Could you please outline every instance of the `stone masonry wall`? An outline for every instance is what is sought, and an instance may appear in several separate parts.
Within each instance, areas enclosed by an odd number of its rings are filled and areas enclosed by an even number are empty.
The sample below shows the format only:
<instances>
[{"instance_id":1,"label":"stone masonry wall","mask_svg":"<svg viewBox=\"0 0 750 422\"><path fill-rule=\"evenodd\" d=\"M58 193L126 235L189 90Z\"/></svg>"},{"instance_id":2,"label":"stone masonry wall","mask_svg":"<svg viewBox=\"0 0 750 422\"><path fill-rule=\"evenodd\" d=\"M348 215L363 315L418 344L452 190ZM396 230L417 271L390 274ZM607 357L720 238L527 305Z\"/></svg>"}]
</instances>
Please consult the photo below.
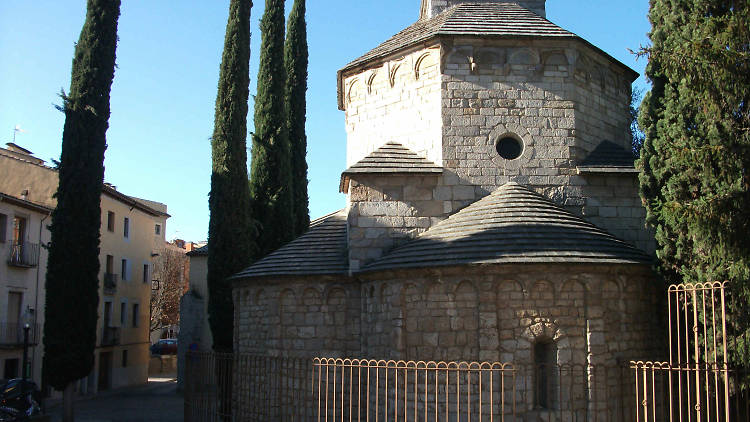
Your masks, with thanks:
<instances>
[{"instance_id":1,"label":"stone masonry wall","mask_svg":"<svg viewBox=\"0 0 750 422\"><path fill-rule=\"evenodd\" d=\"M524 364L532 361L532 346L538 340L554 341L557 364L579 364L610 365L627 360L661 358L663 331L660 303L664 292L646 265L517 264L407 270L361 274L357 280L346 277L315 277L247 283L234 288L237 352L284 357L363 357L379 359L497 361Z\"/></svg>"},{"instance_id":2,"label":"stone masonry wall","mask_svg":"<svg viewBox=\"0 0 750 422\"><path fill-rule=\"evenodd\" d=\"M438 164L442 163L442 152L440 144L441 133L440 60L440 49L433 47L412 52L347 77L343 80L344 96L343 101L346 114L347 146L347 167L357 162L371 152L390 141L401 143L417 153Z\"/></svg>"},{"instance_id":3,"label":"stone masonry wall","mask_svg":"<svg viewBox=\"0 0 750 422\"><path fill-rule=\"evenodd\" d=\"M624 72L591 59L595 54L589 49L570 42L538 41L512 42L467 39L444 45L443 91L443 162L447 172L458 176L458 185L475 186L475 199L479 199L508 181L513 181L533 188L566 208L648 252L654 251L653 237L645 227L644 211L637 194L636 180L632 174L610 174L606 176L579 176L576 166L602 141L608 140L627 147L627 113L630 91ZM496 142L507 135L523 142L523 154L515 160L507 160L499 156L495 148Z\"/></svg>"},{"instance_id":4,"label":"stone masonry wall","mask_svg":"<svg viewBox=\"0 0 750 422\"><path fill-rule=\"evenodd\" d=\"M355 272L368 263L380 257L385 252L413 238L446 217L453 211L452 202L453 197L473 197L473 188L465 186L454 192L451 186L437 185L444 178L436 175L381 175L358 175L350 182L349 199L348 236L350 269ZM461 193L460 189L472 191L468 192Z\"/></svg>"},{"instance_id":5,"label":"stone masonry wall","mask_svg":"<svg viewBox=\"0 0 750 422\"><path fill-rule=\"evenodd\" d=\"M643 266L538 265L534 264L444 269L367 275L362 287L363 312L362 319L363 355L369 357L410 360L463 360L513 362L524 365L533 361L532 351L535 341L552 340L557 348L556 363L561 364L577 364L613 365L626 360L661 357L661 345L653 339L662 337L663 329L657 314L659 299L664 293L656 284L649 269Z\"/></svg>"},{"instance_id":6,"label":"stone masonry wall","mask_svg":"<svg viewBox=\"0 0 750 422\"><path fill-rule=\"evenodd\" d=\"M574 65L571 69L576 92L575 99L575 134L577 142L571 152L571 157L577 162L584 159L603 139L615 143L628 151L632 148L629 130L629 109L631 97L631 82L625 78L622 74L609 66L602 58L579 51Z\"/></svg>"},{"instance_id":7,"label":"stone masonry wall","mask_svg":"<svg viewBox=\"0 0 750 422\"><path fill-rule=\"evenodd\" d=\"M235 352L276 357L293 357L310 358L315 356L342 357L358 355L360 351L360 310L359 287L343 275L341 279L322 277L311 280L290 278L269 280L256 280L233 289L235 312Z\"/></svg>"}]
</instances>

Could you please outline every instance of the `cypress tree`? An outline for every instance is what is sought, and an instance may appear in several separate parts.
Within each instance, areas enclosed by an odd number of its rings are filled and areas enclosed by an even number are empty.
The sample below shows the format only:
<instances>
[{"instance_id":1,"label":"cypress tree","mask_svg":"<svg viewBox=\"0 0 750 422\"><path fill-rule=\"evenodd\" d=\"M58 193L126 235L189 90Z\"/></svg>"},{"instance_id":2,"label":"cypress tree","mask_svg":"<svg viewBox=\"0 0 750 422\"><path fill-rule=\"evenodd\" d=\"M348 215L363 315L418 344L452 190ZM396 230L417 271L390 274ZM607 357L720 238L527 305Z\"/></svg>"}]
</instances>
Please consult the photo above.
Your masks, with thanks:
<instances>
[{"instance_id":1,"label":"cypress tree","mask_svg":"<svg viewBox=\"0 0 750 422\"><path fill-rule=\"evenodd\" d=\"M45 381L56 389L64 391L66 421L72 421L72 382L88 375L93 367L99 299L99 252L101 217L100 201L104 175L103 165L110 108L110 91L114 76L118 21L120 10L120 0L88 0L86 18L74 51L69 94L63 94L63 105L59 108L65 115L59 171L59 184L56 193L57 206L53 212L50 225L51 243L47 260L43 372Z\"/></svg>"},{"instance_id":2,"label":"cypress tree","mask_svg":"<svg viewBox=\"0 0 750 422\"><path fill-rule=\"evenodd\" d=\"M290 150L285 114L284 98L285 90L285 72L283 60L284 40L284 0L266 0L266 7L260 23L261 33L261 46L257 93L255 101L255 132L253 136L250 185L253 207L253 214L260 224L258 243L260 253L258 257L266 255L292 239L294 234L293 209L292 202L293 198Z\"/></svg>"},{"instance_id":3,"label":"cypress tree","mask_svg":"<svg viewBox=\"0 0 750 422\"><path fill-rule=\"evenodd\" d=\"M306 111L306 98L308 69L308 51L305 15L305 0L295 0L287 24L287 35L284 52L284 62L286 69L287 82L285 99L288 131L291 150L293 198L293 209L295 236L302 235L308 228L310 222L308 204L308 188L306 154L307 140L305 131Z\"/></svg>"},{"instance_id":4,"label":"cypress tree","mask_svg":"<svg viewBox=\"0 0 750 422\"><path fill-rule=\"evenodd\" d=\"M227 278L249 265L255 252L255 233L250 212L250 194L247 183L247 157L246 148L249 84L250 26L251 0L231 0L230 5L215 108L215 124L212 140L212 171L209 201L210 214L208 248L208 269L207 280L209 292L208 310L214 350L227 352L233 349L233 323L234 316L231 283Z\"/></svg>"},{"instance_id":5,"label":"cypress tree","mask_svg":"<svg viewBox=\"0 0 750 422\"><path fill-rule=\"evenodd\" d=\"M646 136L639 162L641 195L647 210L647 222L655 228L661 272L670 283L729 281L730 306L728 312L730 357L734 364L747 369L750 363L750 235L750 90L750 58L749 3L726 0L698 0L687 2L652 0L650 11L652 47L643 52L649 55L647 74L654 86L642 104L639 122Z\"/></svg>"}]
</instances>

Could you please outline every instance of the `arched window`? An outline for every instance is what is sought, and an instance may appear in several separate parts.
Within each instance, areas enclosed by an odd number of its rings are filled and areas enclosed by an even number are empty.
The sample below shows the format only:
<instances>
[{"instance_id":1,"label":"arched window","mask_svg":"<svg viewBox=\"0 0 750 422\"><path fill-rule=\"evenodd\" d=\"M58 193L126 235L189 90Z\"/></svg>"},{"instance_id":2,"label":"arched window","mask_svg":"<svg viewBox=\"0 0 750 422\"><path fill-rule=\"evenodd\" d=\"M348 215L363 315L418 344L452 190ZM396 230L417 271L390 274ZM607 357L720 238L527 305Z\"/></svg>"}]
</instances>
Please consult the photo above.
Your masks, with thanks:
<instances>
[{"instance_id":1,"label":"arched window","mask_svg":"<svg viewBox=\"0 0 750 422\"><path fill-rule=\"evenodd\" d=\"M534 368L534 407L540 409L553 409L556 407L558 390L557 385L556 344L550 340L540 340L535 343L533 348Z\"/></svg>"}]
</instances>

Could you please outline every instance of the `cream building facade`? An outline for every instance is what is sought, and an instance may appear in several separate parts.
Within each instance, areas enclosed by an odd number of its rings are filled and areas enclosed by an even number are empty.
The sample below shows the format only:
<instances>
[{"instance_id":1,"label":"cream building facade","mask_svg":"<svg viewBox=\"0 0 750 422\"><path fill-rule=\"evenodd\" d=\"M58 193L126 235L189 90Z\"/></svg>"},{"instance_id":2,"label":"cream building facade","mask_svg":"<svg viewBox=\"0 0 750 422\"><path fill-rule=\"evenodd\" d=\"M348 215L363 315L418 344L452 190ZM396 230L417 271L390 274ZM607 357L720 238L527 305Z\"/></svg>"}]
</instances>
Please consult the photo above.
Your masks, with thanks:
<instances>
[{"instance_id":1,"label":"cream building facade","mask_svg":"<svg viewBox=\"0 0 750 422\"><path fill-rule=\"evenodd\" d=\"M0 192L0 285L0 332L0 378L7 379L22 376L24 336L24 325L29 324L28 341L27 370L26 375L41 386L41 371L42 353L41 338L44 319L44 279L47 251L39 246L50 241L50 234L46 228L52 209L29 201Z\"/></svg>"},{"instance_id":2,"label":"cream building facade","mask_svg":"<svg viewBox=\"0 0 750 422\"><path fill-rule=\"evenodd\" d=\"M100 288L95 365L90 375L78 383L79 393L86 394L129 385L143 384L147 381L149 358L149 310L152 280L153 261L165 244L166 221L169 217L166 205L157 202L131 197L120 192L112 185L104 184L101 200ZM33 155L29 151L10 143L7 148L0 148L0 192L5 192L9 195L22 195L29 202L49 208L56 206L53 196L58 184L58 172ZM41 284L38 288L42 289L46 262L39 262ZM43 310L43 300L38 309Z\"/></svg>"}]
</instances>

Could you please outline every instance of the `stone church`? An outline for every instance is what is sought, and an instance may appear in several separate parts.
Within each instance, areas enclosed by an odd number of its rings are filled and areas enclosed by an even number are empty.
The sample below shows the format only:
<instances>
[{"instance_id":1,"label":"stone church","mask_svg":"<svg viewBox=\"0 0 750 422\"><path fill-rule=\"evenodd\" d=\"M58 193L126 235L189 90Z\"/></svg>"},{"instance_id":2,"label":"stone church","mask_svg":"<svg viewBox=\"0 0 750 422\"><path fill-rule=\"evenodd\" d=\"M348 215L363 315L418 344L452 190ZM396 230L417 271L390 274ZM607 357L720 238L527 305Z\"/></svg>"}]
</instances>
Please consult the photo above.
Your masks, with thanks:
<instances>
[{"instance_id":1,"label":"stone church","mask_svg":"<svg viewBox=\"0 0 750 422\"><path fill-rule=\"evenodd\" d=\"M355 357L409 360L532 362L544 351L556 364L609 365L653 355L654 314L662 291L652 272L653 236L645 227L629 137L629 107L635 72L594 45L546 19L544 0L422 0L419 20L339 70L337 77L339 108L346 114L347 160L339 188L347 197L347 208L313 221L305 234L234 276L235 352L278 357Z\"/></svg>"}]
</instances>

